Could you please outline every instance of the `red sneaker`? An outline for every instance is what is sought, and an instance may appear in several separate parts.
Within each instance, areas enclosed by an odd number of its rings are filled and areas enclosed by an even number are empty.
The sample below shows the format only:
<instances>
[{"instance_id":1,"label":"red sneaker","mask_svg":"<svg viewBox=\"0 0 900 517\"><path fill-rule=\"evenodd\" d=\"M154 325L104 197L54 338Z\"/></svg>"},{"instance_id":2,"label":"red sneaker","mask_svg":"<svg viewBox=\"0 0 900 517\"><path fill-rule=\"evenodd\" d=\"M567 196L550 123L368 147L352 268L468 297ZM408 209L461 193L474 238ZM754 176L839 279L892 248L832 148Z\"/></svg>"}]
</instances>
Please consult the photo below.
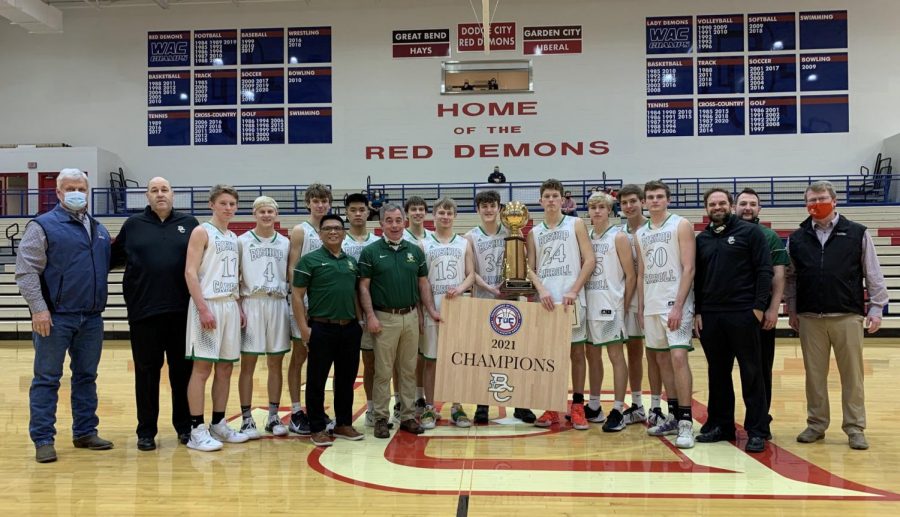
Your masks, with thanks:
<instances>
[{"instance_id":1,"label":"red sneaker","mask_svg":"<svg viewBox=\"0 0 900 517\"><path fill-rule=\"evenodd\" d=\"M573 428L577 430L588 430L590 427L585 415L584 405L580 403L573 403L571 406L571 420Z\"/></svg>"},{"instance_id":2,"label":"red sneaker","mask_svg":"<svg viewBox=\"0 0 900 517\"><path fill-rule=\"evenodd\" d=\"M559 423L559 416L558 412L552 411L546 411L535 421L534 425L538 427L546 428Z\"/></svg>"}]
</instances>

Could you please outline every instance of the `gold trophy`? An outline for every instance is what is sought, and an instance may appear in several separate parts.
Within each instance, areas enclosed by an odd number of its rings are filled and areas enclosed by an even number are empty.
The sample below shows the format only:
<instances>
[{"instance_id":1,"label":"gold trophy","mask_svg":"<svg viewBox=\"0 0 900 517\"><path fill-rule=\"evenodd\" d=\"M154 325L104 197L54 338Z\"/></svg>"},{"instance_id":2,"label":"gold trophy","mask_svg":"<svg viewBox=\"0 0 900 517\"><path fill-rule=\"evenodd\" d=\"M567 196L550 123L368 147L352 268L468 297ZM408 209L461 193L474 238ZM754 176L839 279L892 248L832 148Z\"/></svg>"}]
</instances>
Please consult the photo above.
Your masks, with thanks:
<instances>
[{"instance_id":1,"label":"gold trophy","mask_svg":"<svg viewBox=\"0 0 900 517\"><path fill-rule=\"evenodd\" d=\"M525 238L521 230L528 223L529 217L528 209L522 202L512 201L505 205L500 214L501 223L508 229L510 236L505 238L505 255L503 267L503 281L500 287L501 295L505 298L517 298L521 296L528 296L536 292L532 282L528 278L527 273L528 269L525 253Z\"/></svg>"}]
</instances>

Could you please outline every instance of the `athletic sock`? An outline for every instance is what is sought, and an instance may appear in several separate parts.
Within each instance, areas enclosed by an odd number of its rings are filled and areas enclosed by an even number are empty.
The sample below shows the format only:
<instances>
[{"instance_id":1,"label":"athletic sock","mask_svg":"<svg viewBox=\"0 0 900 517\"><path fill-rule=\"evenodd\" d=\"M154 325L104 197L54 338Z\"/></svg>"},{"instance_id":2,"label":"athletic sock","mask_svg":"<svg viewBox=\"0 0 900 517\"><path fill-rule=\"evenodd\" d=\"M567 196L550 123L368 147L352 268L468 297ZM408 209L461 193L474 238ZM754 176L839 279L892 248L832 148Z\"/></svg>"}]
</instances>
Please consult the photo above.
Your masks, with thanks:
<instances>
[{"instance_id":1,"label":"athletic sock","mask_svg":"<svg viewBox=\"0 0 900 517\"><path fill-rule=\"evenodd\" d=\"M619 411L621 413L623 410L623 405L624 405L623 401L614 401L614 409Z\"/></svg>"},{"instance_id":2,"label":"athletic sock","mask_svg":"<svg viewBox=\"0 0 900 517\"><path fill-rule=\"evenodd\" d=\"M249 405L242 405L240 406L242 417L245 421L252 418L251 406Z\"/></svg>"},{"instance_id":3,"label":"athletic sock","mask_svg":"<svg viewBox=\"0 0 900 517\"><path fill-rule=\"evenodd\" d=\"M366 405L367 403L367 411L373 411L374 409L374 404L372 400L367 400Z\"/></svg>"},{"instance_id":4,"label":"athletic sock","mask_svg":"<svg viewBox=\"0 0 900 517\"><path fill-rule=\"evenodd\" d=\"M655 408L660 408L661 406L661 395L659 394L651 394L651 410Z\"/></svg>"},{"instance_id":5,"label":"athletic sock","mask_svg":"<svg viewBox=\"0 0 900 517\"><path fill-rule=\"evenodd\" d=\"M583 404L584 402L584 397L583 393L574 393L573 396L573 403L578 404Z\"/></svg>"},{"instance_id":6,"label":"athletic sock","mask_svg":"<svg viewBox=\"0 0 900 517\"><path fill-rule=\"evenodd\" d=\"M420 386L416 386L416 402L420 399L424 399L425 397L425 391L424 387Z\"/></svg>"},{"instance_id":7,"label":"athletic sock","mask_svg":"<svg viewBox=\"0 0 900 517\"><path fill-rule=\"evenodd\" d=\"M191 426L192 428L196 428L198 427L204 423L204 419L203 415L191 415L190 420L191 418Z\"/></svg>"},{"instance_id":8,"label":"athletic sock","mask_svg":"<svg viewBox=\"0 0 900 517\"><path fill-rule=\"evenodd\" d=\"M225 414L224 410L220 412L216 411L212 411L212 422L214 425L219 423L224 420Z\"/></svg>"},{"instance_id":9,"label":"athletic sock","mask_svg":"<svg viewBox=\"0 0 900 517\"><path fill-rule=\"evenodd\" d=\"M292 402L291 407L291 412L294 414L300 413L302 410L302 404L299 402Z\"/></svg>"},{"instance_id":10,"label":"athletic sock","mask_svg":"<svg viewBox=\"0 0 900 517\"><path fill-rule=\"evenodd\" d=\"M642 392L640 391L632 391L631 398L632 404L637 405L635 406L641 407L643 406L642 399Z\"/></svg>"},{"instance_id":11,"label":"athletic sock","mask_svg":"<svg viewBox=\"0 0 900 517\"><path fill-rule=\"evenodd\" d=\"M678 406L678 420L683 420L692 421L692 410L691 406Z\"/></svg>"},{"instance_id":12,"label":"athletic sock","mask_svg":"<svg viewBox=\"0 0 900 517\"><path fill-rule=\"evenodd\" d=\"M678 402L676 398L670 398L667 400L668 408L668 414L675 416L677 416L677 414Z\"/></svg>"},{"instance_id":13,"label":"athletic sock","mask_svg":"<svg viewBox=\"0 0 900 517\"><path fill-rule=\"evenodd\" d=\"M600 401L600 395L595 395L591 394L589 397L589 402L588 404L589 408L595 411L599 410L601 406Z\"/></svg>"},{"instance_id":14,"label":"athletic sock","mask_svg":"<svg viewBox=\"0 0 900 517\"><path fill-rule=\"evenodd\" d=\"M270 400L269 404L268 413L270 417L279 415L278 414L279 406L280 406L280 402L279 401L271 402Z\"/></svg>"}]
</instances>

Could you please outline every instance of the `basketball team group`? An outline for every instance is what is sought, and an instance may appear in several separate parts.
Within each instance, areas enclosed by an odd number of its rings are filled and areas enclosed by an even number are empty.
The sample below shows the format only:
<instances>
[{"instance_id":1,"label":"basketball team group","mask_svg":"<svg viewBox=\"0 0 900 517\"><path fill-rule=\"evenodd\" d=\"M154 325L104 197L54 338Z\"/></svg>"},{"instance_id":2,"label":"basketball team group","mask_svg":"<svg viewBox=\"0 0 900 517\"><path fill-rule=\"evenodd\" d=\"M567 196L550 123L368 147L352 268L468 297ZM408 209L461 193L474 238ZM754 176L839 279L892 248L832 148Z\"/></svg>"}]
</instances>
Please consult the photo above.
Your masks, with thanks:
<instances>
[{"instance_id":1,"label":"basketball team group","mask_svg":"<svg viewBox=\"0 0 900 517\"><path fill-rule=\"evenodd\" d=\"M122 287L127 309L135 375L137 449L149 452L157 447L161 371L167 363L172 399L172 427L190 450L209 452L266 436L304 435L319 447L367 438L354 424L354 394L361 358L366 406L364 424L376 439L389 438L393 429L421 435L444 419L461 428L490 423L490 407L477 405L471 418L461 402L434 400L442 300L465 295L500 299L507 229L500 223L501 198L495 190L479 191L474 200L480 223L462 235L455 232L457 202L446 196L429 205L418 196L380 207L380 237L367 230L368 198L354 193L344 198L344 218L333 213L331 189L316 182L304 192L310 218L281 235L277 201L262 195L251 203L255 226L238 236L228 228L238 209L238 191L227 185L214 185L208 198L212 216L206 223L173 209L174 193L168 180L158 177L148 181L146 210L129 217L115 238L87 212L88 177L78 169L63 169L57 179L58 206L28 223L17 256L15 278L31 312L35 353L29 428L39 464L56 461L56 411L65 355L70 355L73 446L90 450L110 450L114 444L98 435L97 371L101 355L109 269L125 266ZM533 300L552 312L560 303L578 314L570 342L572 399L567 414L512 407L515 419L540 427L564 426L587 431L594 423L610 434L640 423L650 436L671 436L675 447L692 448L696 442L740 441L747 453L764 452L770 435L775 330L784 301L791 327L799 333L806 376L807 426L795 439L806 444L823 439L830 422L827 377L833 348L842 384L842 428L852 449L867 449L862 350L863 332L877 332L888 296L871 236L865 227L839 214L833 185L823 181L810 184L804 195L809 216L785 241L760 221L760 196L751 188L735 194L715 187L703 195L708 222L697 234L691 221L669 211L670 188L659 180L620 188L617 199L604 192L593 192L587 201L589 221L563 213L563 184L551 178L539 187L543 219L526 234L527 275L536 290ZM707 419L695 436L692 409L693 378L688 359L698 336L708 363ZM265 358L268 411L260 427L254 415L254 373L259 358ZM225 413L236 362L241 425L230 425ZM740 435L736 420L732 370L737 359L745 411ZM613 404L607 413L600 404L604 381L604 350L612 367ZM287 380L291 416L280 416L284 357L288 355ZM331 373L333 419L325 410L325 389ZM648 406L642 390L645 354L649 381ZM301 370L306 363L305 399L301 399ZM212 399L211 420L205 421L205 401ZM431 211L434 231L423 224ZM617 200L623 217L613 212Z\"/></svg>"}]
</instances>

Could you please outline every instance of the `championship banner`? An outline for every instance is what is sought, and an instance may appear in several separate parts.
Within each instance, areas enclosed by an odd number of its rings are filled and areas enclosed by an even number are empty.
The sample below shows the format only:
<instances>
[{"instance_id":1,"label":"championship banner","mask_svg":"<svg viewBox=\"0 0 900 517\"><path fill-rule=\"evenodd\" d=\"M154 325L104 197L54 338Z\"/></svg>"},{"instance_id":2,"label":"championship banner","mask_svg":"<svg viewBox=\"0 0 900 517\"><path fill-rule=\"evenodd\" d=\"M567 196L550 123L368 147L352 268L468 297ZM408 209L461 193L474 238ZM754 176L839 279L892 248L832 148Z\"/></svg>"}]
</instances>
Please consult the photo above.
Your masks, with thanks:
<instances>
[{"instance_id":1,"label":"championship banner","mask_svg":"<svg viewBox=\"0 0 900 517\"><path fill-rule=\"evenodd\" d=\"M571 315L558 305L554 312L549 312L538 303L460 297L452 299L445 298L442 303L436 371L435 398L439 400L495 406L519 407L563 411L567 410L571 330Z\"/></svg>"}]
</instances>

